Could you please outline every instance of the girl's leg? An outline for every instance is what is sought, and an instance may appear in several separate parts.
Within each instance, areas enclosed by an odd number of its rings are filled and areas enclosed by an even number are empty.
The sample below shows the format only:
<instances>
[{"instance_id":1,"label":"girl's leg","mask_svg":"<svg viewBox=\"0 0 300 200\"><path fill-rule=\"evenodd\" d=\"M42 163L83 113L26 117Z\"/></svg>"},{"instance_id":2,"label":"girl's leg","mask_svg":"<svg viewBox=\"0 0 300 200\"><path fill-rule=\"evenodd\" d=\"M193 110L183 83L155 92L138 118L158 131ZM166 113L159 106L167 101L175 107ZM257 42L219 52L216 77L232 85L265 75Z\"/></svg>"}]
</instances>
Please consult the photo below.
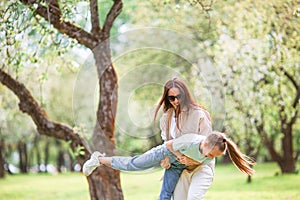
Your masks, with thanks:
<instances>
[{"instance_id":1,"label":"girl's leg","mask_svg":"<svg viewBox=\"0 0 300 200\"><path fill-rule=\"evenodd\" d=\"M118 170L132 171L136 171L149 169L153 167L159 166L161 160L168 156L171 158L171 162L172 162L176 159L174 155L167 149L165 145L160 145L156 147L155 147L143 154L138 156L131 157L113 156L111 162L111 167Z\"/></svg>"},{"instance_id":2,"label":"girl's leg","mask_svg":"<svg viewBox=\"0 0 300 200\"><path fill-rule=\"evenodd\" d=\"M175 155L170 152L166 147L165 145L160 145L156 147L139 156L129 157L116 156L110 157L103 157L103 155L98 152L94 152L89 160L87 160L83 166L83 172L86 176L90 175L93 171L95 169L102 164L103 164L118 170L133 171L137 171L144 170L148 169L152 167L159 166L160 161L166 157L167 156L171 157L170 158L170 162L174 162L176 159ZM100 158L101 160L98 159Z\"/></svg>"},{"instance_id":3,"label":"girl's leg","mask_svg":"<svg viewBox=\"0 0 300 200\"><path fill-rule=\"evenodd\" d=\"M111 167L112 159L112 157L99 157L98 160L99 158L100 165L104 165L110 167Z\"/></svg>"}]
</instances>

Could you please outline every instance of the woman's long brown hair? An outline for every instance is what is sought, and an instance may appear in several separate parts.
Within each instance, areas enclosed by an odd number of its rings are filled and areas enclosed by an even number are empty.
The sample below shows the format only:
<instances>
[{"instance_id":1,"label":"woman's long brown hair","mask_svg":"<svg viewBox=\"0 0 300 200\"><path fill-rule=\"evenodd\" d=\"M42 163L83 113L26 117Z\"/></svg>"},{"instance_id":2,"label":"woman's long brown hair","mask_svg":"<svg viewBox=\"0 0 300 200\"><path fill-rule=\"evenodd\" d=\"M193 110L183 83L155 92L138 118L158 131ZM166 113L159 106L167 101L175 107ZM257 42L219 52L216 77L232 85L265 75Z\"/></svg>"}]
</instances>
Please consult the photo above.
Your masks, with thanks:
<instances>
[{"instance_id":1,"label":"woman's long brown hair","mask_svg":"<svg viewBox=\"0 0 300 200\"><path fill-rule=\"evenodd\" d=\"M169 111L167 118L167 124L168 124L166 128L167 140L170 139L169 136L169 130L171 122L172 114L172 113L174 109L168 98L168 93L171 88L178 88L181 94L180 103L178 107L175 111L175 118L177 118L176 123L177 128L180 130L180 120L179 116L181 112L182 108L187 109L188 112L190 108L195 107L200 107L204 109L201 105L197 104L195 100L191 94L188 88L185 83L181 80L175 77L175 78L169 80L165 83L163 93L159 102L155 110L154 119L155 122L158 112L162 106L164 114L168 111Z\"/></svg>"},{"instance_id":2,"label":"woman's long brown hair","mask_svg":"<svg viewBox=\"0 0 300 200\"><path fill-rule=\"evenodd\" d=\"M207 140L209 145L209 148L213 148L214 146L218 147L220 151L224 152L226 149L228 153L231 160L236 167L242 172L247 174L251 176L255 173L255 170L250 167L255 164L255 161L251 158L241 152L237 146L231 139L227 138L226 137L224 133L220 133L220 132L215 131L213 132L207 136Z\"/></svg>"},{"instance_id":3,"label":"woman's long brown hair","mask_svg":"<svg viewBox=\"0 0 300 200\"><path fill-rule=\"evenodd\" d=\"M198 104L197 103L191 94L187 86L183 81L178 78L175 77L175 78L169 80L165 83L163 93L159 102L155 110L154 119L155 122L157 115L160 108L163 107L163 112L167 112L170 108L172 109L173 107L169 100L168 99L168 93L171 88L177 88L180 90L180 94L182 94L182 96L180 100L180 104L178 110L176 110L175 117L178 117L181 112L181 108L184 108L189 109L193 107L199 107L205 109L202 105Z\"/></svg>"},{"instance_id":4,"label":"woman's long brown hair","mask_svg":"<svg viewBox=\"0 0 300 200\"><path fill-rule=\"evenodd\" d=\"M185 83L181 80L177 78L174 78L167 81L164 86L163 94L159 102L157 108L156 106L155 112L154 119L156 119L157 114L160 108L163 107L163 111L165 112L169 109L174 107L172 105L168 99L168 93L171 88L177 88L180 90L180 94L182 94L182 96L180 100L180 107L187 107L188 109L192 106L201 106L199 105L198 105L192 96L188 88Z\"/></svg>"}]
</instances>

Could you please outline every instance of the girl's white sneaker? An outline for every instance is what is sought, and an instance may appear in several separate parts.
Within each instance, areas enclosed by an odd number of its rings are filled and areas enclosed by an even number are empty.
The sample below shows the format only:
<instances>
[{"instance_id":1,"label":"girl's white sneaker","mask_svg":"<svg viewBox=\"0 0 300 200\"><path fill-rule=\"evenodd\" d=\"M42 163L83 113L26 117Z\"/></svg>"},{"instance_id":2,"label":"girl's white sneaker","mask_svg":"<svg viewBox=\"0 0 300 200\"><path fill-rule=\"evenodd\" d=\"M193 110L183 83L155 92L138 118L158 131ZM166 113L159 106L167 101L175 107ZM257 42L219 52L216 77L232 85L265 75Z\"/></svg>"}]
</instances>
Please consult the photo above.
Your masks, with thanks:
<instances>
[{"instance_id":1,"label":"girl's white sneaker","mask_svg":"<svg viewBox=\"0 0 300 200\"><path fill-rule=\"evenodd\" d=\"M98 157L100 156L104 156L104 155L97 151L95 151L91 156L91 158L85 162L83 166L83 170L82 171L85 176L89 176L99 165L100 167L100 163Z\"/></svg>"}]
</instances>

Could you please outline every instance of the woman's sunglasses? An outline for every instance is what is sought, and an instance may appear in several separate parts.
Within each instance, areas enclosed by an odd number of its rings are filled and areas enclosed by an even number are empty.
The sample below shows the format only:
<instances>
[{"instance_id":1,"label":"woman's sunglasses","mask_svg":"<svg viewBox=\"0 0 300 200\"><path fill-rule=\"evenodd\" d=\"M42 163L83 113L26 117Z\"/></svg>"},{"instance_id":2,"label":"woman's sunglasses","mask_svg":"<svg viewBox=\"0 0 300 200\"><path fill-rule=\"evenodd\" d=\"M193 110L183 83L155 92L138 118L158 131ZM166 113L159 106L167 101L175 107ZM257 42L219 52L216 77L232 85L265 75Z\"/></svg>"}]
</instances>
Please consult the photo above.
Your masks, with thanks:
<instances>
[{"instance_id":1,"label":"woman's sunglasses","mask_svg":"<svg viewBox=\"0 0 300 200\"><path fill-rule=\"evenodd\" d=\"M176 100L174 99L180 100L180 99L182 95L180 94L179 94L175 96L168 96L168 100L172 102Z\"/></svg>"}]
</instances>

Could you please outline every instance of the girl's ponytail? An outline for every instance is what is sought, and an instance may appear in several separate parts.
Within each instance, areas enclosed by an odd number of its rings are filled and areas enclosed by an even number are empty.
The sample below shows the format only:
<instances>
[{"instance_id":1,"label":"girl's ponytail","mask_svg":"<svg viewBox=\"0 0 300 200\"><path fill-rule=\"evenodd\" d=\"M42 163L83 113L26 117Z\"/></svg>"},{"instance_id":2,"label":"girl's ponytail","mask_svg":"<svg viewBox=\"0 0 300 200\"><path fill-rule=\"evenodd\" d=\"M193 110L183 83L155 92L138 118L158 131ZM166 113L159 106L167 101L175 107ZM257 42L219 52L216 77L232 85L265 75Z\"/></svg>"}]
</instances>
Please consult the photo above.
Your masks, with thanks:
<instances>
[{"instance_id":1,"label":"girl's ponytail","mask_svg":"<svg viewBox=\"0 0 300 200\"><path fill-rule=\"evenodd\" d=\"M226 140L225 142L227 146L227 150L230 158L236 167L242 172L247 174L251 176L252 175L255 173L255 170L251 168L252 167L250 166L255 164L255 161L241 152L234 142L229 139L226 138L225 140Z\"/></svg>"},{"instance_id":2,"label":"girl's ponytail","mask_svg":"<svg viewBox=\"0 0 300 200\"><path fill-rule=\"evenodd\" d=\"M208 135L207 139L209 143L209 145L211 149L215 146L217 146L220 151L223 152L227 149L230 158L235 166L242 172L247 174L251 176L255 173L255 170L250 167L255 164L255 161L241 152L237 146L233 141L226 137L224 133L220 133L220 132L215 131Z\"/></svg>"}]
</instances>

